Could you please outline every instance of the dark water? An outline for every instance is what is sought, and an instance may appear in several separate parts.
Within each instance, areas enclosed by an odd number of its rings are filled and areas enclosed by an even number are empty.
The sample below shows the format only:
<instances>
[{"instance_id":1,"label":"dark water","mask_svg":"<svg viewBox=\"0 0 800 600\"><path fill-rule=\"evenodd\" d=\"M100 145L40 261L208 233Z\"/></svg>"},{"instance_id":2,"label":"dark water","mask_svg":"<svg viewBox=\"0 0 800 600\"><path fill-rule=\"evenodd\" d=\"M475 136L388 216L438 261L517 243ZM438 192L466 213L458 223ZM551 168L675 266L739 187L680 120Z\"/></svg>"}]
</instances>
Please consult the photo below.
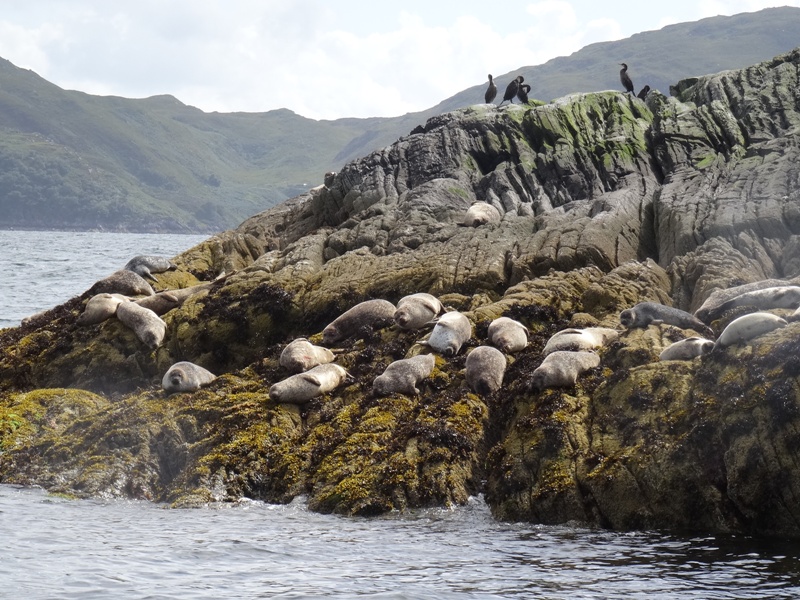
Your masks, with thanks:
<instances>
[{"instance_id":1,"label":"dark water","mask_svg":"<svg viewBox=\"0 0 800 600\"><path fill-rule=\"evenodd\" d=\"M347 518L309 513L301 501L285 507L245 501L236 505L183 510L130 501L75 501L49 496L40 490L0 485L0 599L94 599L347 598L405 599L419 598L694 599L800 598L800 544L735 537L683 537L650 532L618 533L568 527L550 527L495 522L481 499L451 510L430 510L371 519ZM0 277L0 327L16 325L24 316L55 305L85 291L93 282L120 268L135 254L175 255L202 240L205 236L0 231L0 270L13 276Z\"/></svg>"}]
</instances>

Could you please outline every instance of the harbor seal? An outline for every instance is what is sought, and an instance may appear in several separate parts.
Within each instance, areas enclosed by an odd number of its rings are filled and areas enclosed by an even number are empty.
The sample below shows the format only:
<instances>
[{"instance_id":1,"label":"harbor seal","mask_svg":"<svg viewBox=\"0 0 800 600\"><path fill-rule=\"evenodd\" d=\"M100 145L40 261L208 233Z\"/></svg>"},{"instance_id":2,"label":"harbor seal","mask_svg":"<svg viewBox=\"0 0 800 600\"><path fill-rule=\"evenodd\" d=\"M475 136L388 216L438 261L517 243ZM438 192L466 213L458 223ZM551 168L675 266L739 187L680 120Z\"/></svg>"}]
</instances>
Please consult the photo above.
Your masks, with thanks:
<instances>
[{"instance_id":1,"label":"harbor seal","mask_svg":"<svg viewBox=\"0 0 800 600\"><path fill-rule=\"evenodd\" d=\"M157 315L151 310L140 306L134 302L122 302L117 306L116 315L119 320L133 331L139 340L153 350L162 344L166 331L166 323Z\"/></svg>"},{"instance_id":2,"label":"harbor seal","mask_svg":"<svg viewBox=\"0 0 800 600\"><path fill-rule=\"evenodd\" d=\"M395 323L402 329L409 330L418 329L431 322L434 318L442 313L444 309L440 301L433 295L426 293L416 293L403 297L398 301L396 310L393 316Z\"/></svg>"},{"instance_id":3,"label":"harbor seal","mask_svg":"<svg viewBox=\"0 0 800 600\"><path fill-rule=\"evenodd\" d=\"M559 331L550 338L546 344L542 352L544 356L557 351L588 351L597 349L616 339L619 335L618 331L614 329L601 327L587 327L589 328L578 329L572 328Z\"/></svg>"},{"instance_id":4,"label":"harbor seal","mask_svg":"<svg viewBox=\"0 0 800 600\"><path fill-rule=\"evenodd\" d=\"M496 348L491 346L478 346L468 354L465 363L465 378L468 385L475 393L485 396L497 391L501 388L505 371L507 364L507 360L504 354Z\"/></svg>"},{"instance_id":5,"label":"harbor seal","mask_svg":"<svg viewBox=\"0 0 800 600\"><path fill-rule=\"evenodd\" d=\"M722 332L716 342L714 350L746 341L787 325L787 321L779 316L766 312L755 312L738 317L728 324Z\"/></svg>"},{"instance_id":6,"label":"harbor seal","mask_svg":"<svg viewBox=\"0 0 800 600\"><path fill-rule=\"evenodd\" d=\"M395 361L388 365L382 374L376 377L373 383L373 391L375 395L385 396L395 393L416 396L420 394L417 385L431 374L435 365L435 354L421 354L413 357Z\"/></svg>"},{"instance_id":7,"label":"harbor seal","mask_svg":"<svg viewBox=\"0 0 800 600\"><path fill-rule=\"evenodd\" d=\"M701 356L712 351L715 345L714 341L699 337L694 336L673 343L666 347L660 354L659 359L663 361L668 360L690 360L698 356Z\"/></svg>"},{"instance_id":8,"label":"harbor seal","mask_svg":"<svg viewBox=\"0 0 800 600\"><path fill-rule=\"evenodd\" d=\"M76 321L79 326L87 326L97 324L115 315L119 303L131 301L128 297L121 294L103 293L92 296L87 302L83 311Z\"/></svg>"},{"instance_id":9,"label":"harbor seal","mask_svg":"<svg viewBox=\"0 0 800 600\"><path fill-rule=\"evenodd\" d=\"M790 308L794 309L800 307L800 287L794 286L781 286L777 287L770 287L751 291L740 294L729 300L720 304L718 308L719 315L730 309L743 306L753 306L761 311L778 308Z\"/></svg>"},{"instance_id":10,"label":"harbor seal","mask_svg":"<svg viewBox=\"0 0 800 600\"><path fill-rule=\"evenodd\" d=\"M473 227L477 227L489 223L499 223L501 220L501 215L497 208L486 202L480 201L470 206L462 222L462 226Z\"/></svg>"},{"instance_id":11,"label":"harbor seal","mask_svg":"<svg viewBox=\"0 0 800 600\"><path fill-rule=\"evenodd\" d=\"M334 361L335 357L334 353L328 349L323 347L314 345L305 338L297 338L288 344L282 352L279 358L279 364L286 369L294 373L304 372L318 365L330 363Z\"/></svg>"},{"instance_id":12,"label":"harbor seal","mask_svg":"<svg viewBox=\"0 0 800 600\"><path fill-rule=\"evenodd\" d=\"M627 328L645 328L650 325L669 324L684 329L691 329L714 337L714 333L708 326L695 316L685 311L654 302L640 302L633 307L622 311L619 316L620 323Z\"/></svg>"},{"instance_id":13,"label":"harbor seal","mask_svg":"<svg viewBox=\"0 0 800 600\"><path fill-rule=\"evenodd\" d=\"M456 356L462 346L472 335L472 324L466 316L459 312L455 311L445 313L438 318L431 334L426 342L421 342L426 344L436 352L448 357Z\"/></svg>"},{"instance_id":14,"label":"harbor seal","mask_svg":"<svg viewBox=\"0 0 800 600\"><path fill-rule=\"evenodd\" d=\"M216 379L215 375L206 369L193 363L186 361L181 361L172 365L165 374L162 379L162 388L169 393L184 392L193 392L210 383Z\"/></svg>"},{"instance_id":15,"label":"harbor seal","mask_svg":"<svg viewBox=\"0 0 800 600\"><path fill-rule=\"evenodd\" d=\"M193 286L159 292L152 296L148 296L134 300L139 305L154 311L157 315L163 315L175 308L182 306L186 299L211 287L211 283L204 283Z\"/></svg>"},{"instance_id":16,"label":"harbor seal","mask_svg":"<svg viewBox=\"0 0 800 600\"><path fill-rule=\"evenodd\" d=\"M329 363L316 366L306 372L293 375L272 385L269 390L269 398L276 402L285 403L304 404L313 398L333 390L341 384L347 376L345 369L334 363Z\"/></svg>"},{"instance_id":17,"label":"harbor seal","mask_svg":"<svg viewBox=\"0 0 800 600\"><path fill-rule=\"evenodd\" d=\"M381 299L363 301L343 313L323 329L323 344L328 345L334 344L355 334L357 330L365 326L371 326L383 320L393 320L396 307L391 302Z\"/></svg>"},{"instance_id":18,"label":"harbor seal","mask_svg":"<svg viewBox=\"0 0 800 600\"><path fill-rule=\"evenodd\" d=\"M702 321L706 323L712 322L721 316L723 311L719 308L726 302L742 294L771 287L779 287L786 286L788 282L778 279L768 279L723 289L717 289L709 295L698 309L694 311L694 315Z\"/></svg>"},{"instance_id":19,"label":"harbor seal","mask_svg":"<svg viewBox=\"0 0 800 600\"><path fill-rule=\"evenodd\" d=\"M98 281L89 289L89 293L94 295L102 293L118 293L127 296L150 296L156 294L149 283L139 275L132 271L123 269L113 273L107 277Z\"/></svg>"},{"instance_id":20,"label":"harbor seal","mask_svg":"<svg viewBox=\"0 0 800 600\"><path fill-rule=\"evenodd\" d=\"M527 346L528 340L528 329L520 322L508 317L499 317L491 322L488 328L488 339L492 345L507 353L515 353L521 351Z\"/></svg>"},{"instance_id":21,"label":"harbor seal","mask_svg":"<svg viewBox=\"0 0 800 600\"><path fill-rule=\"evenodd\" d=\"M588 351L564 351L560 350L547 355L541 364L533 373L531 383L532 389L540 391L549 387L565 387L575 385L578 377L586 371L599 365L601 359L596 353Z\"/></svg>"},{"instance_id":22,"label":"harbor seal","mask_svg":"<svg viewBox=\"0 0 800 600\"><path fill-rule=\"evenodd\" d=\"M157 256L140 255L131 258L122 269L134 272L146 279L156 280L152 273L159 273L167 271L176 270L177 266L168 259L163 257Z\"/></svg>"}]
</instances>

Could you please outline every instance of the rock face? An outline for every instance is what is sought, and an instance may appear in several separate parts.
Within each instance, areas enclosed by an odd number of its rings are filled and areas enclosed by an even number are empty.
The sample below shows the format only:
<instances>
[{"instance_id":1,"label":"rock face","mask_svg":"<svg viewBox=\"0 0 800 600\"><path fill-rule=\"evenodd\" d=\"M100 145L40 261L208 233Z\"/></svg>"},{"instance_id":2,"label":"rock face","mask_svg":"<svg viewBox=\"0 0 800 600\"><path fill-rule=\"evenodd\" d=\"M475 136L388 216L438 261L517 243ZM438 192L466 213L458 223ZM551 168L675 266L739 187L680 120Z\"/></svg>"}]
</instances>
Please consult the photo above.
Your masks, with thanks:
<instances>
[{"instance_id":1,"label":"rock face","mask_svg":"<svg viewBox=\"0 0 800 600\"><path fill-rule=\"evenodd\" d=\"M281 503L305 493L313 510L370 515L395 509L462 502L482 491L497 517L545 523L579 522L620 529L653 527L800 537L800 472L800 322L684 362L658 361L661 350L692 333L662 324L625 331L617 315L640 302L652 301L694 313L714 291L768 279L781 285L800 282L800 210L797 90L800 50L753 67L681 82L672 99L652 90L645 101L620 93L577 94L546 104L474 107L441 115L395 144L346 166L322 187L254 217L173 259L179 270L159 275L158 291L212 282L162 316L168 328L162 345L151 352L114 318L83 328L76 323L90 292L17 328L0 332L0 481L39 484L56 491L84 495L125 495L183 504L251 497ZM419 354L419 333L385 325L359 328L335 357L350 376L339 388L298 407L269 401L268 388L288 375L278 362L282 347L298 336L320 344L323 327L362 300L381 299L393 302L418 291L429 293L470 319L474 334L454 357L439 357L417 396L372 394L372 383L391 362ZM620 336L598 350L600 363L579 376L574 386L535 390L530 384L548 338L564 328L616 328ZM482 399L464 381L465 356L487 342L488 323L501 316L517 319L530 331L528 346L509 357L501 390ZM185 359L220 376L193 394L166 395L158 385L169 366ZM478 201L496 207L502 219L473 228L461 226L468 209ZM751 310L741 305L707 323L717 336L729 322Z\"/></svg>"}]
</instances>

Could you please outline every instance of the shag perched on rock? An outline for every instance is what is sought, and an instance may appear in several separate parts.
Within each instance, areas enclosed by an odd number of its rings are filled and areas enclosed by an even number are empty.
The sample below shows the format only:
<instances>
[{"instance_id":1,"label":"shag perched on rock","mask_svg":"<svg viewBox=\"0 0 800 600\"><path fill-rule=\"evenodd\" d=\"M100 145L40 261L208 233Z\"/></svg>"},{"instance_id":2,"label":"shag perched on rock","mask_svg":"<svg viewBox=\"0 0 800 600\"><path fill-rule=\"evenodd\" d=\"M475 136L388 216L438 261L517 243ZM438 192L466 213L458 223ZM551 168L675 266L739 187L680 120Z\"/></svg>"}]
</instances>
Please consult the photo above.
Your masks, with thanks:
<instances>
[{"instance_id":1,"label":"shag perched on rock","mask_svg":"<svg viewBox=\"0 0 800 600\"><path fill-rule=\"evenodd\" d=\"M627 73L628 66L624 63L620 63L623 68L620 71L620 80L627 93L633 94L634 89L632 81L630 77Z\"/></svg>"},{"instance_id":2,"label":"shag perched on rock","mask_svg":"<svg viewBox=\"0 0 800 600\"><path fill-rule=\"evenodd\" d=\"M521 103L527 104L529 100L528 93L530 92L531 86L527 84L522 84L518 86L517 97Z\"/></svg>"},{"instance_id":3,"label":"shag perched on rock","mask_svg":"<svg viewBox=\"0 0 800 600\"><path fill-rule=\"evenodd\" d=\"M517 94L520 86L524 80L523 76L517 76L512 82L508 84L504 94L504 97L499 106L508 101L513 104L513 99Z\"/></svg>"},{"instance_id":4,"label":"shag perched on rock","mask_svg":"<svg viewBox=\"0 0 800 600\"><path fill-rule=\"evenodd\" d=\"M640 99L645 100L647 95L648 94L650 90L650 86L649 85L645 85L640 91L638 95L636 96Z\"/></svg>"},{"instance_id":5,"label":"shag perched on rock","mask_svg":"<svg viewBox=\"0 0 800 600\"><path fill-rule=\"evenodd\" d=\"M488 76L489 81L489 85L485 93L485 103L488 104L493 102L497 94L497 87L493 81L493 77L490 73Z\"/></svg>"}]
</instances>

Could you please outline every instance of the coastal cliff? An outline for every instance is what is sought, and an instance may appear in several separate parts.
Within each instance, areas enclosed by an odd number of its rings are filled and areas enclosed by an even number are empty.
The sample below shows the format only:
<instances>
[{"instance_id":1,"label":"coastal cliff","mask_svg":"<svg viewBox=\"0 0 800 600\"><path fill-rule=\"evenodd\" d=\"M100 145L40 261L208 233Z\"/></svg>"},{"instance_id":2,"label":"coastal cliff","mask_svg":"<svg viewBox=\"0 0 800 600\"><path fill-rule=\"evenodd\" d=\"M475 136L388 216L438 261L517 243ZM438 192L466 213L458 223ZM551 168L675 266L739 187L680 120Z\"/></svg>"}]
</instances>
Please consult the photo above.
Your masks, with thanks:
<instances>
[{"instance_id":1,"label":"coastal cliff","mask_svg":"<svg viewBox=\"0 0 800 600\"><path fill-rule=\"evenodd\" d=\"M695 312L713 291L768 278L800 283L799 49L753 67L679 82L671 98L652 91L645 101L613 91L568 96L547 104L503 106L479 105L440 115L390 146L349 164L318 188L266 211L174 258L179 270L158 275L157 289L185 288L204 281L212 284L163 316L167 326L164 343L153 352L115 318L87 327L76 324L91 291L0 334L0 482L42 485L50 491L83 496L129 496L182 505L235 500L243 496L278 503L306 495L312 510L367 515L422 506L458 504L482 492L497 518L550 523L576 522L618 529L663 528L800 537L800 362L800 323L690 361L658 361L662 348L694 333L665 324L625 331L618 313L644 300ZM365 327L338 347L337 362L351 374L345 385L302 406L274 403L268 388L287 374L277 363L282 347L297 336L320 342L322 328L343 312L366 298L398 299L414 292L428 292L471 319L474 335L454 358L441 357L417 396L375 397L371 383L391 361L419 352L423 332ZM562 328L588 326L616 328L621 336L600 351L601 362L570 387L534 390L530 382L548 338ZM502 389L484 397L474 394L463 381L468 350L485 343L488 323L502 314L519 320L531 331L528 347L510 357ZM191 360L219 376L198 392L166 395L159 382L171 364ZM501 222L465 228L462 217L477 200L497 208ZM748 308L739 307L709 322L716 334Z\"/></svg>"}]
</instances>

